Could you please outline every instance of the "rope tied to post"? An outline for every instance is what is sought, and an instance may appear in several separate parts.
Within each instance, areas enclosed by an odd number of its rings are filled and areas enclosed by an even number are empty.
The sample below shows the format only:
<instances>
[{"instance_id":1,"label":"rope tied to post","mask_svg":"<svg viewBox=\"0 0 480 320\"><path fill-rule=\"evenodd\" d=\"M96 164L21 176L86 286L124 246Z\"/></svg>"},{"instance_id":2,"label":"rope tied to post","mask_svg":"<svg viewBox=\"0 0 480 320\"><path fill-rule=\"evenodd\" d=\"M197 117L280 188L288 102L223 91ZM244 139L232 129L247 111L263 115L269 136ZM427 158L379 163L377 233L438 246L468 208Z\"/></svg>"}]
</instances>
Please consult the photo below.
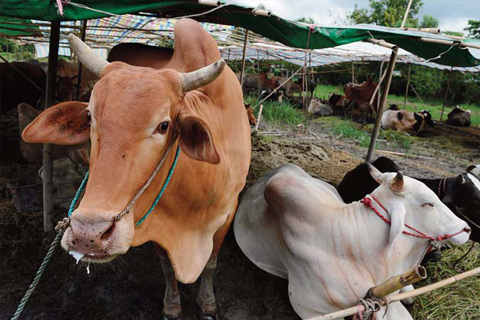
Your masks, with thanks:
<instances>
[{"instance_id":1,"label":"rope tied to post","mask_svg":"<svg viewBox=\"0 0 480 320\"><path fill-rule=\"evenodd\" d=\"M376 314L376 312L380 311L381 305L379 301L372 299L361 299L356 306L356 307L358 311L354 316L353 320L366 320L370 319L371 316Z\"/></svg>"}]
</instances>

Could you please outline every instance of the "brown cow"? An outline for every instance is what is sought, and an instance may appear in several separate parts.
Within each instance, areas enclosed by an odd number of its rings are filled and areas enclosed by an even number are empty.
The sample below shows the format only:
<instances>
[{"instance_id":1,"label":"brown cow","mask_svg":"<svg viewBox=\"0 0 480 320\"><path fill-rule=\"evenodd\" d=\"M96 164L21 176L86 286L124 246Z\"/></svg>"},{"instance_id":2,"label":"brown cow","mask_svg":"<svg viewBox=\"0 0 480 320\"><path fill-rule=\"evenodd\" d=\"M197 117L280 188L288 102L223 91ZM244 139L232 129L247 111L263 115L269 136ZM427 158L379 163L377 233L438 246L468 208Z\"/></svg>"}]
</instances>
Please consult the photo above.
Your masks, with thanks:
<instances>
[{"instance_id":1,"label":"brown cow","mask_svg":"<svg viewBox=\"0 0 480 320\"><path fill-rule=\"evenodd\" d=\"M248 116L249 122L251 126L256 126L256 120L253 109L251 106L250 102L249 104L245 104L245 108Z\"/></svg>"},{"instance_id":2,"label":"brown cow","mask_svg":"<svg viewBox=\"0 0 480 320\"><path fill-rule=\"evenodd\" d=\"M376 111L377 100L378 98L378 92L375 96L373 101L373 105L369 105L373 95L378 84L370 78L367 78L367 80L361 84L349 83L344 86L344 91L346 99L349 105L356 105L363 115L365 122L372 113Z\"/></svg>"},{"instance_id":3,"label":"brown cow","mask_svg":"<svg viewBox=\"0 0 480 320\"><path fill-rule=\"evenodd\" d=\"M76 165L88 166L90 144L88 140L87 142L75 145L52 145L52 160L67 158L71 160ZM20 137L20 151L23 157L27 162L34 163L43 163L43 144L35 143L27 143ZM23 131L41 112L26 103L20 103L17 108L18 112L18 120L20 135L21 136ZM84 108L88 105L87 103L75 102L67 102L67 104L75 103Z\"/></svg>"},{"instance_id":4,"label":"brown cow","mask_svg":"<svg viewBox=\"0 0 480 320\"><path fill-rule=\"evenodd\" d=\"M23 136L27 142L73 144L91 140L90 174L83 198L74 212L62 240L62 247L89 262L107 262L124 253L132 246L138 246L150 241L155 243L160 254L167 285L164 301L164 316L173 319L181 318L181 305L177 282L192 283L203 273L197 298L204 320L216 317L216 306L212 283L218 252L236 211L238 196L245 184L251 156L250 130L239 83L231 69L225 66L214 39L194 20L183 19L176 23L174 30L175 46L173 56L162 69L138 67L119 62L109 63L98 56L86 45L73 35L68 35L72 48L84 65L101 77L95 85L88 108L65 104L48 109L25 129ZM175 171L159 202L147 218L146 214L162 187L177 158ZM160 168L157 175L153 175L156 167Z\"/></svg>"},{"instance_id":5,"label":"brown cow","mask_svg":"<svg viewBox=\"0 0 480 320\"><path fill-rule=\"evenodd\" d=\"M156 47L152 46L134 43L123 43L113 47L109 53L107 60L110 62L119 61L127 63L134 66L149 67L159 69L163 68L169 61L172 57L173 53L173 49Z\"/></svg>"}]
</instances>

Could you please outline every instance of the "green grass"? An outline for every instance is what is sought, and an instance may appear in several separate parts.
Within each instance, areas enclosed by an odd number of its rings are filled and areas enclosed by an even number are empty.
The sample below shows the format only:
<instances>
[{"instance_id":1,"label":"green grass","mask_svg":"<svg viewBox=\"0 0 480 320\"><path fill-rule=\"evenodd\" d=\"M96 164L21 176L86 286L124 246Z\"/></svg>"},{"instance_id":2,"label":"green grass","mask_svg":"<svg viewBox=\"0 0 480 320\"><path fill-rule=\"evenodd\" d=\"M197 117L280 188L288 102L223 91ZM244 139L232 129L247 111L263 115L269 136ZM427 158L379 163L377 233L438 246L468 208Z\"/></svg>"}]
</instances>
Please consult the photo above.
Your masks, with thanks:
<instances>
[{"instance_id":1,"label":"green grass","mask_svg":"<svg viewBox=\"0 0 480 320\"><path fill-rule=\"evenodd\" d=\"M295 126L301 123L306 123L306 119L305 115L290 104L285 102L281 103L269 101L263 102L262 121L266 121L276 125L291 125ZM248 96L250 97L245 97L245 103L250 103L253 108L258 102L258 100L256 97L252 97ZM255 117L259 118L258 117L259 106L254 111Z\"/></svg>"},{"instance_id":2,"label":"green grass","mask_svg":"<svg viewBox=\"0 0 480 320\"><path fill-rule=\"evenodd\" d=\"M350 120L343 119L338 117L321 117L315 120L315 121L322 124L326 128L331 130L337 137L337 139L346 139L353 140L359 145L363 147L368 147L370 139L370 134L367 130L363 130L360 125Z\"/></svg>"},{"instance_id":3,"label":"green grass","mask_svg":"<svg viewBox=\"0 0 480 320\"><path fill-rule=\"evenodd\" d=\"M414 319L431 320L472 320L477 319L480 314L480 280L478 275L477 275L426 294L420 296L416 299L414 307L411 314ZM450 277L458 273L452 267L453 263L463 255L471 245L471 241L465 245L444 251L441 262L429 263L427 267L428 278L424 281L420 282L418 287L424 286ZM463 260L457 265L465 271L473 269L479 266L480 260L480 250L478 246Z\"/></svg>"},{"instance_id":4,"label":"green grass","mask_svg":"<svg viewBox=\"0 0 480 320\"><path fill-rule=\"evenodd\" d=\"M440 120L441 112L443 104L442 100L431 100L423 99L423 102L415 97L408 97L406 107L407 110L414 111L419 111L426 109L430 111L434 120ZM315 96L319 98L326 98L331 93L343 94L343 86L322 85L318 85L315 90ZM462 104L458 106L464 110L470 109L472 112L471 118L472 126L476 126L480 125L480 105ZM398 104L400 108L403 108L405 96L388 95L387 103L393 103ZM445 107L444 114L442 119L446 121L447 114L451 111L452 107Z\"/></svg>"}]
</instances>

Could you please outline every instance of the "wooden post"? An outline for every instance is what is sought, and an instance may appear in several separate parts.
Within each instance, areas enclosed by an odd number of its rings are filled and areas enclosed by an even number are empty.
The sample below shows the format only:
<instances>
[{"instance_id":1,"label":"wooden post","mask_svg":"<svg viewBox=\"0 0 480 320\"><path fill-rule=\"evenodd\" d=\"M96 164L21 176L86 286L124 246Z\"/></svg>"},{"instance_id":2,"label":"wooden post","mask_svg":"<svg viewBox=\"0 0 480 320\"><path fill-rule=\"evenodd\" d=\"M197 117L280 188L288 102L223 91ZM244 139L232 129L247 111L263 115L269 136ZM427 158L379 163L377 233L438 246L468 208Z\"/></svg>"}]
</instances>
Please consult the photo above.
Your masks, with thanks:
<instances>
[{"instance_id":1,"label":"wooden post","mask_svg":"<svg viewBox=\"0 0 480 320\"><path fill-rule=\"evenodd\" d=\"M406 10L401 26L401 28L404 28L405 24L407 20L407 19L413 0L409 0L409 2L407 6Z\"/></svg>"},{"instance_id":2,"label":"wooden post","mask_svg":"<svg viewBox=\"0 0 480 320\"><path fill-rule=\"evenodd\" d=\"M257 118L257 122L255 126L255 131L258 131L259 123L260 123L263 110L263 104L260 104L260 106Z\"/></svg>"},{"instance_id":3,"label":"wooden post","mask_svg":"<svg viewBox=\"0 0 480 320\"><path fill-rule=\"evenodd\" d=\"M53 209L53 165L51 151L51 144L44 144L43 157L43 204L44 226L44 231L47 232L53 229L52 217ZM60 21L51 22L51 29L49 47L48 67L45 106L45 110L55 103L56 83L57 74L58 56L59 43L60 25Z\"/></svg>"},{"instance_id":4,"label":"wooden post","mask_svg":"<svg viewBox=\"0 0 480 320\"><path fill-rule=\"evenodd\" d=\"M450 90L450 83L453 67L452 67L449 72L449 73L447 81L447 86L443 102L441 114L440 119L440 121L442 121L445 107L446 106L448 94Z\"/></svg>"},{"instance_id":5,"label":"wooden post","mask_svg":"<svg viewBox=\"0 0 480 320\"><path fill-rule=\"evenodd\" d=\"M411 66L409 63L408 65L407 82L405 96L404 102L404 106L403 109L406 109L406 105L407 101L409 88L410 84L410 78Z\"/></svg>"},{"instance_id":6,"label":"wooden post","mask_svg":"<svg viewBox=\"0 0 480 320\"><path fill-rule=\"evenodd\" d=\"M385 84L381 95L379 109L378 107L376 120L371 139L366 159L367 162L371 160L373 156L376 143L379 134L381 119L383 114L383 110L386 103L393 74L394 69L398 52L398 47L394 47L392 51L389 63L387 67Z\"/></svg>"},{"instance_id":7,"label":"wooden post","mask_svg":"<svg viewBox=\"0 0 480 320\"><path fill-rule=\"evenodd\" d=\"M82 68L83 70L82 64L80 60L78 60L78 74L77 81L76 96L76 100L79 100L81 96L81 92L82 74ZM80 37L83 43L84 42L85 42L86 33L87 25L88 20L84 20L83 22L82 20L81 33Z\"/></svg>"},{"instance_id":8,"label":"wooden post","mask_svg":"<svg viewBox=\"0 0 480 320\"><path fill-rule=\"evenodd\" d=\"M243 48L242 61L240 77L240 83L243 88L244 73L245 71L246 49L247 51L248 38L249 30L245 29L245 33L244 44Z\"/></svg>"},{"instance_id":9,"label":"wooden post","mask_svg":"<svg viewBox=\"0 0 480 320\"><path fill-rule=\"evenodd\" d=\"M352 81L350 82L355 83L354 68L354 63L352 60L352 69L351 73L352 77Z\"/></svg>"}]
</instances>

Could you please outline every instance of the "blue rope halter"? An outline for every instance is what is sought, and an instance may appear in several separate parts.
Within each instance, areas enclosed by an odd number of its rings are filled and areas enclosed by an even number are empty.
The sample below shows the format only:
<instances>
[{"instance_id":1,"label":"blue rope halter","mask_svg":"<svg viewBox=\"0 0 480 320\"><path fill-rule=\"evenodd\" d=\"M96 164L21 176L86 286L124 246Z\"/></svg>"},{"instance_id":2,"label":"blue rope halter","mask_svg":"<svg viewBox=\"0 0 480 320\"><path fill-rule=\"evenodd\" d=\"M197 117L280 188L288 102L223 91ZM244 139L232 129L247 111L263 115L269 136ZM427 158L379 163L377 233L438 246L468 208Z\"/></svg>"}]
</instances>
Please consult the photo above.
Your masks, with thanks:
<instances>
[{"instance_id":1,"label":"blue rope halter","mask_svg":"<svg viewBox=\"0 0 480 320\"><path fill-rule=\"evenodd\" d=\"M178 145L174 160L168 174L163 186L152 205L149 209L135 225L138 226L145 221L145 220L150 214L154 209L163 195L172 177L176 167L181 150L180 145ZM80 186L75 195L74 199L73 199L68 212L68 217L72 217L71 216L80 197L85 188L89 176L89 172L87 172Z\"/></svg>"}]
</instances>

